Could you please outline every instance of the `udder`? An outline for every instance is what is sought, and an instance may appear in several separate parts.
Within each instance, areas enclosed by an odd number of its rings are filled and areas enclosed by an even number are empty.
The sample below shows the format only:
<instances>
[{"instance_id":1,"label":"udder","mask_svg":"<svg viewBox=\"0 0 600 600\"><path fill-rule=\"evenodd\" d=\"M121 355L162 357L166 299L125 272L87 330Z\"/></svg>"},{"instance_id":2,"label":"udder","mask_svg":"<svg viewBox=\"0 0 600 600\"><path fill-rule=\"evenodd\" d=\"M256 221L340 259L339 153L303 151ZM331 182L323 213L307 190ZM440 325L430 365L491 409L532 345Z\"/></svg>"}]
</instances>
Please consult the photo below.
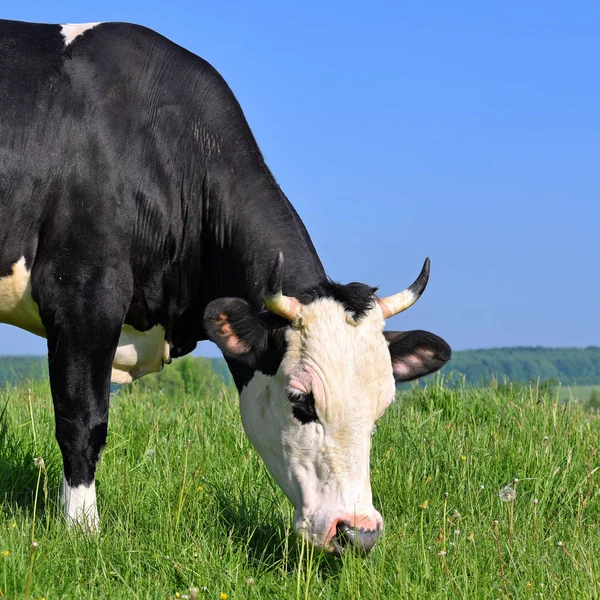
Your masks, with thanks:
<instances>
[{"instance_id":1,"label":"udder","mask_svg":"<svg viewBox=\"0 0 600 600\"><path fill-rule=\"evenodd\" d=\"M112 383L129 383L149 373L161 371L164 364L170 361L170 346L165 340L165 332L162 326L158 325L145 332L138 331L129 325L125 325L122 329L114 361L111 379Z\"/></svg>"}]
</instances>

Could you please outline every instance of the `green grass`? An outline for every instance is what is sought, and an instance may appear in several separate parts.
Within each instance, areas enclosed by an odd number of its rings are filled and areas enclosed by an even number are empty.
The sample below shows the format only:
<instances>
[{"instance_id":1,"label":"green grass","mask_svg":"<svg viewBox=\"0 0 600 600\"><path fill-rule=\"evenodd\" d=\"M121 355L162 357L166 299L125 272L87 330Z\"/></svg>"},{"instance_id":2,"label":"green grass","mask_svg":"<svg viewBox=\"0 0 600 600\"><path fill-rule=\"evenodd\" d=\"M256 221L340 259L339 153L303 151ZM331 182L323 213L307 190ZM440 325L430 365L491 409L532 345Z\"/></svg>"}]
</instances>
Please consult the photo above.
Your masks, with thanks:
<instances>
[{"instance_id":1,"label":"green grass","mask_svg":"<svg viewBox=\"0 0 600 600\"><path fill-rule=\"evenodd\" d=\"M66 531L57 501L61 464L53 433L52 407L48 387L34 383L31 393L24 387L0 393L0 410L7 404L0 430L0 599L173 598L200 587L200 598L318 598L336 599L359 598L598 598L600 594L600 416L584 411L578 403L562 403L532 387L503 386L481 389L446 386L440 381L424 389L404 393L379 422L372 454L372 480L375 504L386 520L386 529L377 547L366 560L350 554L338 560L308 550L292 533L292 510L243 435L234 390L215 387L173 397L134 389L112 397L109 442L98 471L98 491L102 524L102 535L89 538L77 531ZM516 480L516 499L513 504L500 501L498 490ZM33 464L36 456L44 457L47 472ZM32 537L40 547L32 554Z\"/></svg>"}]
</instances>

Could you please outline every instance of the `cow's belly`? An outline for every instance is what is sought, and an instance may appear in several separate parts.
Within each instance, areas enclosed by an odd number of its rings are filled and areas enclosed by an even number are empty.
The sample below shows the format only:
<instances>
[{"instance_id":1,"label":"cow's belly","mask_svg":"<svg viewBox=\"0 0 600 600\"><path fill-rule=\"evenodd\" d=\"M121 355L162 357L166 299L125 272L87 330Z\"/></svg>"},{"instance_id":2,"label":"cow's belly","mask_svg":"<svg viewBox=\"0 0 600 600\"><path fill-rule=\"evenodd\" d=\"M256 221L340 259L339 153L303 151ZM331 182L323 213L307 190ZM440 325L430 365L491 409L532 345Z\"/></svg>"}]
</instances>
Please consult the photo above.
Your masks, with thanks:
<instances>
[{"instance_id":1,"label":"cow's belly","mask_svg":"<svg viewBox=\"0 0 600 600\"><path fill-rule=\"evenodd\" d=\"M165 332L162 326L158 325L145 332L141 332L128 325L123 325L113 364L111 379L113 383L129 383L148 373L160 371L165 363L170 359L169 346L165 339ZM12 275L0 278L0 322L15 326L45 338L46 334L40 318L38 308L31 294L31 281L30 272L26 266L25 259L21 258L12 268Z\"/></svg>"}]
</instances>

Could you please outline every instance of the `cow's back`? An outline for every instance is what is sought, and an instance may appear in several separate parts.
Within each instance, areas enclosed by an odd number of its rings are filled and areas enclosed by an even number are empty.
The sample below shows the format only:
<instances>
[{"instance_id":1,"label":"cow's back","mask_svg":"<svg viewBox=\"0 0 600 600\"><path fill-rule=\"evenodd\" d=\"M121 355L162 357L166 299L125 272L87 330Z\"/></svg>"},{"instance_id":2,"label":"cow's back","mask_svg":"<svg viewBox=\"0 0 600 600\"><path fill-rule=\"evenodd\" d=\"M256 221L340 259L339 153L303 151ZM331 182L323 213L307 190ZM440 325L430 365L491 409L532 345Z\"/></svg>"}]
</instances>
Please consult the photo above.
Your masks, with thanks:
<instances>
[{"instance_id":1,"label":"cow's back","mask_svg":"<svg viewBox=\"0 0 600 600\"><path fill-rule=\"evenodd\" d=\"M60 238L75 219L90 232L110 219L116 229L121 222L129 237L133 232L131 220L141 202L155 234L168 207L164 202L181 183L175 174L185 168L192 152L192 126L186 125L196 111L189 83L198 77L198 71L205 63L152 31L129 24L108 23L89 28L67 43L61 26L2 22L0 27L0 208L3 216L0 227L1 264L5 262L6 249L15 246L11 239L31 239L44 224L40 219L51 219L53 235Z\"/></svg>"},{"instance_id":2,"label":"cow's back","mask_svg":"<svg viewBox=\"0 0 600 600\"><path fill-rule=\"evenodd\" d=\"M209 169L227 171L226 161L236 165L263 161L238 104L227 85L208 63L147 28L119 22L76 26L46 25L0 21L0 279L14 275L15 266L23 260L35 283L35 271L51 267L52 259L65 248L85 260L100 252L102 264L126 260L135 278L132 307L127 321L144 330L159 320L168 321L172 318L164 314L187 304L197 287L202 203ZM187 293L165 304L166 285ZM187 281L178 280L183 272Z\"/></svg>"}]
</instances>

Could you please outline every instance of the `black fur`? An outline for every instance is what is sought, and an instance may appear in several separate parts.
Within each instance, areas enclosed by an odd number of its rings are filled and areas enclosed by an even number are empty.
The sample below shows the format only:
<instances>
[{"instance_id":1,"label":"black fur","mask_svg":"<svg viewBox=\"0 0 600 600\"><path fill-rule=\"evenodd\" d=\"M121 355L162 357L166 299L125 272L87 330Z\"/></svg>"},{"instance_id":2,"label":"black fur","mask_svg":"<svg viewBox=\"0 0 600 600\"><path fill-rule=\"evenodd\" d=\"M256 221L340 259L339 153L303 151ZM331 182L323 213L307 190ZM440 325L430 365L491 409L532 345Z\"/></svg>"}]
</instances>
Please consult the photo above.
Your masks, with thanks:
<instances>
[{"instance_id":1,"label":"black fur","mask_svg":"<svg viewBox=\"0 0 600 600\"><path fill-rule=\"evenodd\" d=\"M302 291L297 297L303 304L307 304L315 300L322 298L331 298L341 303L346 311L350 313L355 320L360 320L374 306L375 300L376 287L371 287L365 284L357 282L353 282L349 284L342 284L334 282L330 280L327 280L314 287Z\"/></svg>"}]
</instances>

